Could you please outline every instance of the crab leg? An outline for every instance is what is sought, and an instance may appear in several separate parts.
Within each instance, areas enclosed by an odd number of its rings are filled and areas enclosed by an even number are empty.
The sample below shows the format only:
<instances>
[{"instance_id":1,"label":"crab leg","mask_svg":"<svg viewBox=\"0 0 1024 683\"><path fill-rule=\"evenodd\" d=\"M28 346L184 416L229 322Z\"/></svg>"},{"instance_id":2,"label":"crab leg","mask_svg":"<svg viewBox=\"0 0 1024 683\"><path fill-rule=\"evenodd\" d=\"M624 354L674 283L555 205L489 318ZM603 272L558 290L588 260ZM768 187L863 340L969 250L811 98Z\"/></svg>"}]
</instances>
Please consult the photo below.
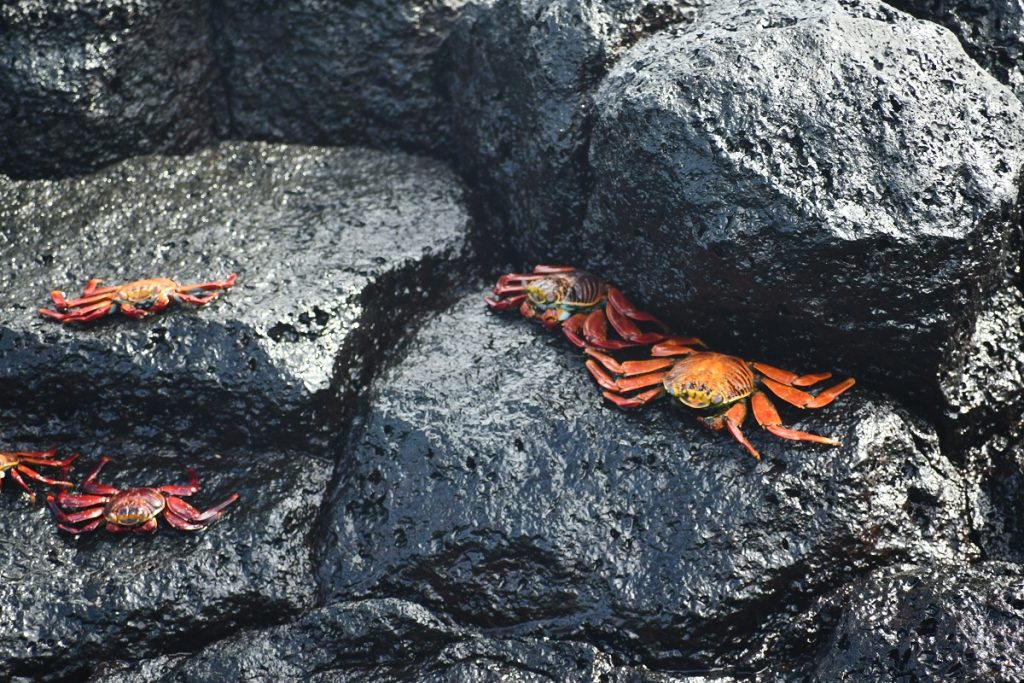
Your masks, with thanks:
<instances>
[{"instance_id":1,"label":"crab leg","mask_svg":"<svg viewBox=\"0 0 1024 683\"><path fill-rule=\"evenodd\" d=\"M107 457L101 457L99 462L89 473L83 481L81 487L84 492L88 494L111 495L115 495L121 491L115 487L103 484L95 481L96 476L105 465L113 459Z\"/></svg>"},{"instance_id":2,"label":"crab leg","mask_svg":"<svg viewBox=\"0 0 1024 683\"><path fill-rule=\"evenodd\" d=\"M56 501L59 506L64 509L79 509L97 506L104 506L109 500L109 496L70 494L63 491L56 496Z\"/></svg>"},{"instance_id":3,"label":"crab leg","mask_svg":"<svg viewBox=\"0 0 1024 683\"><path fill-rule=\"evenodd\" d=\"M569 317L562 325L562 330L564 334L575 346L589 350L585 341L580 335L582 334L582 328L588 316L579 312Z\"/></svg>"},{"instance_id":4,"label":"crab leg","mask_svg":"<svg viewBox=\"0 0 1024 683\"><path fill-rule=\"evenodd\" d=\"M809 374L801 376L789 371L784 370L759 362L754 362L750 364L760 373L776 381L789 386L802 387L812 386L831 377L832 373L828 372Z\"/></svg>"},{"instance_id":5,"label":"crab leg","mask_svg":"<svg viewBox=\"0 0 1024 683\"><path fill-rule=\"evenodd\" d=\"M233 273L223 280L201 283L182 285L177 288L176 292L187 292L195 290L223 290L234 286L237 280L237 274Z\"/></svg>"},{"instance_id":6,"label":"crab leg","mask_svg":"<svg viewBox=\"0 0 1024 683\"><path fill-rule=\"evenodd\" d=\"M102 516L104 512L103 506L90 507L76 512L68 513L61 509L54 499L53 495L47 495L47 501L48 505L59 523L68 524L75 524Z\"/></svg>"},{"instance_id":7,"label":"crab leg","mask_svg":"<svg viewBox=\"0 0 1024 683\"><path fill-rule=\"evenodd\" d=\"M839 440L796 430L782 426L781 419L775 407L763 392L758 391L754 393L751 399L754 416L759 425L767 431L781 438L799 441L807 441L829 445L840 445Z\"/></svg>"},{"instance_id":8,"label":"crab leg","mask_svg":"<svg viewBox=\"0 0 1024 683\"><path fill-rule=\"evenodd\" d=\"M621 291L614 287L608 285L607 290L607 296L610 303L616 310L629 318L639 321L653 322L665 329L664 324L659 321L655 316L647 312L640 310L634 305L623 295Z\"/></svg>"},{"instance_id":9,"label":"crab leg","mask_svg":"<svg viewBox=\"0 0 1024 683\"><path fill-rule=\"evenodd\" d=\"M16 471L30 478L45 484L52 486L73 487L74 483L66 480L56 480L48 478L42 475L34 470L23 464L21 464L16 467Z\"/></svg>"},{"instance_id":10,"label":"crab leg","mask_svg":"<svg viewBox=\"0 0 1024 683\"><path fill-rule=\"evenodd\" d=\"M78 458L80 454L76 453L62 460L55 460L51 457L55 455L57 448L39 454L35 454L28 452L15 453L21 457L23 462L27 462L32 464L64 468L66 468Z\"/></svg>"},{"instance_id":11,"label":"crab leg","mask_svg":"<svg viewBox=\"0 0 1024 683\"><path fill-rule=\"evenodd\" d=\"M151 518L141 525L127 528L136 533L151 533L156 531L158 527L158 523L156 518Z\"/></svg>"},{"instance_id":12,"label":"crab leg","mask_svg":"<svg viewBox=\"0 0 1024 683\"><path fill-rule=\"evenodd\" d=\"M191 295L178 290L173 296L178 301L189 303L199 306L205 306L220 296L222 292L219 291L210 293L206 296Z\"/></svg>"},{"instance_id":13,"label":"crab leg","mask_svg":"<svg viewBox=\"0 0 1024 683\"><path fill-rule=\"evenodd\" d=\"M698 422L714 431L726 429L734 439L747 449L755 459L760 460L761 455L746 438L740 428L747 415L746 402L740 402L735 404L722 414L704 418L698 418Z\"/></svg>"},{"instance_id":14,"label":"crab leg","mask_svg":"<svg viewBox=\"0 0 1024 683\"><path fill-rule=\"evenodd\" d=\"M239 495L236 492L216 506L205 511L201 512L182 499L171 496L167 497L167 509L175 515L186 521L194 523L200 523L205 522L208 524L219 519L222 515L224 510L239 499Z\"/></svg>"},{"instance_id":15,"label":"crab leg","mask_svg":"<svg viewBox=\"0 0 1024 683\"><path fill-rule=\"evenodd\" d=\"M8 451L9 454L16 456L22 460L34 459L49 462L49 458L52 458L56 453L58 449L55 447L45 451Z\"/></svg>"},{"instance_id":16,"label":"crab leg","mask_svg":"<svg viewBox=\"0 0 1024 683\"><path fill-rule=\"evenodd\" d=\"M496 299L485 296L484 299L485 303L491 308L497 310L506 310L514 307L524 302L527 297L526 293L519 295L503 299Z\"/></svg>"},{"instance_id":17,"label":"crab leg","mask_svg":"<svg viewBox=\"0 0 1024 683\"><path fill-rule=\"evenodd\" d=\"M705 346L703 342L699 339L694 337L672 337L651 347L651 355L657 357L662 357L678 355L689 355L697 352L690 346L694 345Z\"/></svg>"},{"instance_id":18,"label":"crab leg","mask_svg":"<svg viewBox=\"0 0 1024 683\"><path fill-rule=\"evenodd\" d=\"M152 311L140 308L128 303L121 303L119 305L121 313L129 317L136 319L141 319L147 317ZM159 310L155 305L154 310Z\"/></svg>"},{"instance_id":19,"label":"crab leg","mask_svg":"<svg viewBox=\"0 0 1024 683\"><path fill-rule=\"evenodd\" d=\"M532 272L535 274L553 274L575 272L577 268L569 266L541 265L537 265Z\"/></svg>"},{"instance_id":20,"label":"crab leg","mask_svg":"<svg viewBox=\"0 0 1024 683\"><path fill-rule=\"evenodd\" d=\"M54 290L50 293L51 299L57 307L65 309L81 307L94 304L103 301L109 301L114 298L112 295L119 287L110 287L94 292L83 292L83 296L68 300L64 298L63 292Z\"/></svg>"},{"instance_id":21,"label":"crab leg","mask_svg":"<svg viewBox=\"0 0 1024 683\"><path fill-rule=\"evenodd\" d=\"M80 527L74 527L59 523L57 525L58 529L75 535L83 533L92 532L99 528L104 523L105 519L101 517Z\"/></svg>"},{"instance_id":22,"label":"crab leg","mask_svg":"<svg viewBox=\"0 0 1024 683\"><path fill-rule=\"evenodd\" d=\"M638 389L661 384L666 376L667 372L654 372L646 374L625 377L621 377L616 380L616 385L620 391L625 392L633 391Z\"/></svg>"},{"instance_id":23,"label":"crab leg","mask_svg":"<svg viewBox=\"0 0 1024 683\"><path fill-rule=\"evenodd\" d=\"M636 345L644 345L659 342L665 338L665 335L657 332L643 333L641 329L613 305L610 305L605 308L608 320L619 335L628 341Z\"/></svg>"},{"instance_id":24,"label":"crab leg","mask_svg":"<svg viewBox=\"0 0 1024 683\"><path fill-rule=\"evenodd\" d=\"M106 299L98 303L67 313L60 312L42 308L38 309L40 314L53 318L61 322L84 322L98 318L111 313L116 305L112 302Z\"/></svg>"},{"instance_id":25,"label":"crab leg","mask_svg":"<svg viewBox=\"0 0 1024 683\"><path fill-rule=\"evenodd\" d=\"M823 391L816 396L792 387L785 385L766 377L761 382L777 396L787 402L799 408L821 408L833 402L837 397L855 384L854 378L849 378L830 388Z\"/></svg>"},{"instance_id":26,"label":"crab leg","mask_svg":"<svg viewBox=\"0 0 1024 683\"><path fill-rule=\"evenodd\" d=\"M37 495L28 485L21 476L16 468L8 470L13 480L23 489L24 489L29 495L34 503Z\"/></svg>"},{"instance_id":27,"label":"crab leg","mask_svg":"<svg viewBox=\"0 0 1024 683\"><path fill-rule=\"evenodd\" d=\"M203 529L208 525L206 524L197 524L189 522L175 514L168 509L165 509L164 513L164 518L171 527L184 531L195 531Z\"/></svg>"},{"instance_id":28,"label":"crab leg","mask_svg":"<svg viewBox=\"0 0 1024 683\"><path fill-rule=\"evenodd\" d=\"M191 496L199 490L199 482L197 472L192 468L188 468L187 473L189 477L189 483L182 485L167 485L156 487L160 492L168 494L172 496Z\"/></svg>"},{"instance_id":29,"label":"crab leg","mask_svg":"<svg viewBox=\"0 0 1024 683\"><path fill-rule=\"evenodd\" d=\"M587 347L583 350L585 354L595 359L605 368L611 372L620 375L625 373L623 365L610 355L600 351L592 347Z\"/></svg>"},{"instance_id":30,"label":"crab leg","mask_svg":"<svg viewBox=\"0 0 1024 683\"><path fill-rule=\"evenodd\" d=\"M605 391L602 395L608 400L623 408L633 408L642 406L662 396L665 392L664 387L658 387L627 398L612 391Z\"/></svg>"},{"instance_id":31,"label":"crab leg","mask_svg":"<svg viewBox=\"0 0 1024 683\"><path fill-rule=\"evenodd\" d=\"M599 309L589 314L586 319L583 326L583 333L588 343L594 346L605 349L616 350L633 347L639 344L629 341L609 339L607 331L607 321L604 311Z\"/></svg>"}]
</instances>

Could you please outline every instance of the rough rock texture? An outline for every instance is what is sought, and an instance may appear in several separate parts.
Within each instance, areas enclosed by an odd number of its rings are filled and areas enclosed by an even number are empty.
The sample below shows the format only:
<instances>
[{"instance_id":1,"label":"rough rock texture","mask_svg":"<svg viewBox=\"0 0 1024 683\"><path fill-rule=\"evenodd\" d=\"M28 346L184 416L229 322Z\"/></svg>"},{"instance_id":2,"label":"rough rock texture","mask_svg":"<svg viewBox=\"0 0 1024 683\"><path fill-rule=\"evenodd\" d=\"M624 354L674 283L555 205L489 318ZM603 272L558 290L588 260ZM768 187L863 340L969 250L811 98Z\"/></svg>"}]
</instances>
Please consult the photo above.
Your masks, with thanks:
<instances>
[{"instance_id":1,"label":"rough rock texture","mask_svg":"<svg viewBox=\"0 0 1024 683\"><path fill-rule=\"evenodd\" d=\"M443 43L454 21L479 5L486 5L491 0L381 0L341 3L319 0L281 3L270 0L224 0L215 7L219 59L224 66L231 134L239 137L322 144L369 143L451 156L450 109L436 84Z\"/></svg>"},{"instance_id":2,"label":"rough rock texture","mask_svg":"<svg viewBox=\"0 0 1024 683\"><path fill-rule=\"evenodd\" d=\"M970 567L936 566L894 568L880 571L861 581L850 585L822 603L819 611L797 623L803 630L795 655L817 654L802 680L825 681L901 680L940 681L1019 680L1024 673L1024 573L1019 566L1000 563L985 563Z\"/></svg>"},{"instance_id":3,"label":"rough rock texture","mask_svg":"<svg viewBox=\"0 0 1024 683\"><path fill-rule=\"evenodd\" d=\"M1024 4L1019 0L889 0L889 4L922 18L942 24L954 32L960 40L966 52L1003 83L1009 85L1020 98L1024 99L1024 14Z\"/></svg>"},{"instance_id":4,"label":"rough rock texture","mask_svg":"<svg viewBox=\"0 0 1024 683\"><path fill-rule=\"evenodd\" d=\"M506 237L517 250L543 260L576 252L575 228L583 218L588 183L587 148L590 124L591 93L616 57L643 34L671 24L690 20L701 0L556 0L548 3L535 0L496 0L491 7L477 13L476 20L462 22L450 37L451 68L446 70L444 82L451 96L460 167L486 199L495 219L510 229Z\"/></svg>"},{"instance_id":5,"label":"rough rock texture","mask_svg":"<svg viewBox=\"0 0 1024 683\"><path fill-rule=\"evenodd\" d=\"M174 0L19 0L0 4L0 150L0 173L23 178L36 178L84 172L125 156L155 152L182 152L212 141L215 131L214 115L221 92L217 65L212 51L208 1Z\"/></svg>"},{"instance_id":6,"label":"rough rock texture","mask_svg":"<svg viewBox=\"0 0 1024 683\"><path fill-rule=\"evenodd\" d=\"M0 245L7 266L0 273L0 407L43 406L85 424L121 425L129 414L136 416L133 429L199 436L211 443L235 444L256 436L289 446L336 429L337 395L345 398L384 351L407 331L412 311L430 306L464 265L470 220L459 183L442 165L422 159L367 151L272 146L227 143L186 158L138 158L89 177L60 181L7 182L0 184ZM57 288L76 293L91 276L114 282L161 276L187 281L224 278L230 271L239 273L239 284L204 309L180 305L144 321L108 320L84 329L42 318L34 309L48 303L48 291Z\"/></svg>"},{"instance_id":7,"label":"rough rock texture","mask_svg":"<svg viewBox=\"0 0 1024 683\"><path fill-rule=\"evenodd\" d=\"M0 496L0 536L4 541L0 572L11 579L0 583L0 681L11 675L58 679L87 671L93 663L125 656L142 657L194 647L245 625L279 622L314 604L315 590L310 553L313 527L333 464L302 450L269 452L243 448L215 451L196 441L151 442L118 438L107 430L92 432L91 425L60 420L52 416L3 411L3 444L59 446L84 453L74 473L79 481L100 455L115 456L99 480L123 487L185 482L185 466L196 467L202 489L188 500L204 510L237 491L242 497L218 523L201 533L185 534L164 528L151 537L73 537L57 532L49 512L11 490ZM34 434L40 440L28 444L24 434Z\"/></svg>"},{"instance_id":8,"label":"rough rock texture","mask_svg":"<svg viewBox=\"0 0 1024 683\"><path fill-rule=\"evenodd\" d=\"M1019 256L1019 198L1024 146L1024 106L966 56L950 32L872 2L801 2L779 0L752 7L729 1L703 11L691 26L640 42L619 60L598 92L590 158L594 187L584 230L574 230L589 265L630 286L628 290L649 307L720 345L727 342L744 353L849 369L891 391L933 401L938 393L936 375L974 324L983 303L1015 272Z\"/></svg>"},{"instance_id":9,"label":"rough rock texture","mask_svg":"<svg viewBox=\"0 0 1024 683\"><path fill-rule=\"evenodd\" d=\"M527 636L583 639L628 659L689 668L743 662L738 656L794 609L868 568L902 559L954 559L968 553L964 483L937 450L935 436L887 401L858 390L799 423L803 429L837 436L847 444L837 449L793 444L755 433L752 437L766 457L759 465L730 439L701 430L687 412L666 406L630 414L605 406L578 353L561 339L512 316L489 316L474 294L420 330L404 360L386 374L369 395L371 411L354 429L331 500L320 575L325 598L397 597L426 605L462 623Z\"/></svg>"},{"instance_id":10,"label":"rough rock texture","mask_svg":"<svg viewBox=\"0 0 1024 683\"><path fill-rule=\"evenodd\" d=\"M422 681L520 683L550 681L587 683L600 680L609 683L703 683L704 678L655 674L641 667L616 666L607 655L584 643L514 639L500 640L479 636L431 613L422 606L400 600L386 599L342 603L309 612L293 623L256 632L244 632L215 644L192 657L169 656L150 661L141 669L136 665L113 665L97 672L91 681L110 683L169 681L187 682L252 681Z\"/></svg>"}]
</instances>

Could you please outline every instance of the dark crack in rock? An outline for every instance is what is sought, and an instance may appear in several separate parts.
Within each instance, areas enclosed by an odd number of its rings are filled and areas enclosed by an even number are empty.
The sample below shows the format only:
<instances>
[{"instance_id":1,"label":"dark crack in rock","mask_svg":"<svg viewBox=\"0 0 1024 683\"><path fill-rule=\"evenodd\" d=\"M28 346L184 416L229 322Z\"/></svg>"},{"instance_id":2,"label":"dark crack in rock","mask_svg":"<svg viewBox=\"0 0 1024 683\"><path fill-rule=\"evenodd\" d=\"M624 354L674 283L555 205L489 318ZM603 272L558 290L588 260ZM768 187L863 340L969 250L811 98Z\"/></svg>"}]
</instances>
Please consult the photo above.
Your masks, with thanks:
<instances>
[{"instance_id":1,"label":"dark crack in rock","mask_svg":"<svg viewBox=\"0 0 1024 683\"><path fill-rule=\"evenodd\" d=\"M313 0L282 3L270 1L226 0L218 3L215 11L219 56L225 68L231 133L237 137L321 144L367 144L429 152L446 157L451 157L450 107L438 88L438 66L447 34L459 18L490 0L421 0L398 2L388 0L348 3Z\"/></svg>"},{"instance_id":2,"label":"dark crack in rock","mask_svg":"<svg viewBox=\"0 0 1024 683\"><path fill-rule=\"evenodd\" d=\"M291 446L337 429L337 399L352 394L376 361L409 328L413 313L434 304L466 262L470 221L459 182L438 162L359 149L327 149L232 143L182 158L154 157L134 159L88 177L60 181L0 182L0 243L6 266L0 275L0 408L32 406L60 413L70 421L118 430L155 430L232 446L255 437ZM57 288L76 294L91 276L113 283L163 275L183 282L221 278L238 271L239 284L204 309L178 305L144 321L109 319L87 327L65 326L41 317L35 308L48 304L48 291Z\"/></svg>"},{"instance_id":3,"label":"dark crack in rock","mask_svg":"<svg viewBox=\"0 0 1024 683\"><path fill-rule=\"evenodd\" d=\"M295 622L259 631L246 631L211 646L193 656L167 656L142 663L113 664L96 672L91 683L150 683L162 681L182 683L233 681L389 682L506 683L537 683L555 681L562 683L711 683L729 683L730 679L654 673L642 667L615 665L611 658L588 644L537 639L499 639L480 636L433 614L420 605L393 599L346 602L308 612Z\"/></svg>"},{"instance_id":4,"label":"dark crack in rock","mask_svg":"<svg viewBox=\"0 0 1024 683\"><path fill-rule=\"evenodd\" d=\"M196 441L153 442L112 440L104 433L89 435L89 424L64 423L52 416L3 415L2 443L6 446L63 446L63 452L82 451L73 475L79 482L101 454L117 458L102 471L100 481L124 488L186 482L185 467L194 466L200 478L201 491L187 499L204 510L236 491L242 496L217 523L202 532L186 534L169 529L163 519L156 534L115 536L102 531L76 538L58 531L45 505L32 506L9 479L0 500L0 532L5 552L0 553L0 574L8 578L0 586L0 681L11 675L28 676L37 681L80 676L96 663L130 655L141 657L194 648L242 626L279 622L313 606L316 598L311 554L314 527L333 464L307 451L214 450ZM20 441L18 436L33 429L39 441Z\"/></svg>"},{"instance_id":5,"label":"dark crack in rock","mask_svg":"<svg viewBox=\"0 0 1024 683\"><path fill-rule=\"evenodd\" d=\"M1024 5L1018 0L888 0L890 4L914 15L944 25L956 34L967 53L1003 83L1009 85L1020 99L1024 98Z\"/></svg>"},{"instance_id":6,"label":"dark crack in rock","mask_svg":"<svg viewBox=\"0 0 1024 683\"><path fill-rule=\"evenodd\" d=\"M330 501L320 577L325 600L392 596L426 605L464 624L509 634L584 640L617 655L649 665L705 669L751 663L737 653L756 647L763 635L792 616L790 612L868 569L897 561L953 560L975 552L968 542L964 481L938 451L936 436L887 400L858 389L804 419L783 408L784 418L802 429L837 436L846 444L836 449L777 440L748 425L752 439L766 457L759 464L729 438L702 430L688 413L666 405L630 413L605 405L579 354L562 339L514 316L490 315L476 294L424 326L410 345L408 355L372 386L369 413L354 427Z\"/></svg>"},{"instance_id":7,"label":"dark crack in rock","mask_svg":"<svg viewBox=\"0 0 1024 683\"><path fill-rule=\"evenodd\" d=\"M61 0L18 0L0 4L0 157L0 173L23 178L51 177L86 172L123 157L156 152L184 152L212 141L215 134L215 116L222 94L219 72L213 56L208 0Z\"/></svg>"},{"instance_id":8,"label":"dark crack in rock","mask_svg":"<svg viewBox=\"0 0 1024 683\"><path fill-rule=\"evenodd\" d=\"M1024 571L1018 566L994 562L970 566L891 567L847 586L795 623L794 649L784 661L801 661L808 666L799 679L824 682L849 681L1018 681L1024 673Z\"/></svg>"},{"instance_id":9,"label":"dark crack in rock","mask_svg":"<svg viewBox=\"0 0 1024 683\"><path fill-rule=\"evenodd\" d=\"M451 96L460 167L486 199L497 220L510 228L500 237L517 249L543 261L555 254L575 254L578 246L574 228L583 220L588 182L587 149L591 117L591 92L626 45L663 26L689 21L703 1L657 0L557 0L549 3L530 0L496 0L493 5L476 13L474 21L463 21L450 37L450 67L443 78Z\"/></svg>"}]
</instances>

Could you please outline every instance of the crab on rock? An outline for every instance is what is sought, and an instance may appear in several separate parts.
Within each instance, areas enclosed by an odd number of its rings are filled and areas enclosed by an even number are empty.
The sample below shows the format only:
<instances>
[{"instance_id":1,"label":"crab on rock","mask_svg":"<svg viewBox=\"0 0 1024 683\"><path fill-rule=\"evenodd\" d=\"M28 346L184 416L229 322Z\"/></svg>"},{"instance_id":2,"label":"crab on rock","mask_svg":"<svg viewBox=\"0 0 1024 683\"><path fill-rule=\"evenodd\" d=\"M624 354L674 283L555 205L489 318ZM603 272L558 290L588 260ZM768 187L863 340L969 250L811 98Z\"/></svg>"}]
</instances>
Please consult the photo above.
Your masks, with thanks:
<instances>
[{"instance_id":1,"label":"crab on rock","mask_svg":"<svg viewBox=\"0 0 1024 683\"><path fill-rule=\"evenodd\" d=\"M586 349L588 369L604 391L605 398L622 407L629 408L641 406L668 393L689 408L707 412L697 421L715 431L724 429L754 457L760 460L760 454L746 438L740 428L747 415L747 398L750 402L755 419L762 428L780 438L839 446L836 439L791 429L782 425L780 416L762 388L798 408L822 408L855 384L855 379L849 378L815 395L797 388L811 386L830 378L832 373L800 375L757 362L750 363L740 358L719 353L694 350L679 340L669 340L652 347L653 359L621 362L595 349ZM646 389L630 396L624 394Z\"/></svg>"},{"instance_id":2,"label":"crab on rock","mask_svg":"<svg viewBox=\"0 0 1024 683\"><path fill-rule=\"evenodd\" d=\"M164 309L173 301L190 303L199 306L204 306L218 297L222 291L233 286L237 279L237 274L231 274L226 280L182 285L171 279L161 278L144 279L110 287L99 287L100 279L89 280L80 297L68 300L63 292L56 290L49 295L58 310L41 308L38 313L64 323L85 322L108 315L120 313L133 318L143 318L154 314ZM189 294L194 291L213 291L207 295Z\"/></svg>"},{"instance_id":3,"label":"crab on rock","mask_svg":"<svg viewBox=\"0 0 1024 683\"><path fill-rule=\"evenodd\" d=\"M108 532L154 532L158 526L157 517L161 515L172 527L187 531L200 530L218 520L225 509L240 497L235 493L218 505L204 512L199 511L181 498L198 492L199 484L196 472L192 468L187 469L190 480L188 484L126 489L122 490L96 481L97 475L110 458L103 457L82 483L83 495L68 494L64 489L57 496L47 495L48 503L57 520L59 529L74 534L93 531L103 524Z\"/></svg>"},{"instance_id":4,"label":"crab on rock","mask_svg":"<svg viewBox=\"0 0 1024 683\"><path fill-rule=\"evenodd\" d=\"M545 327L552 328L560 324L565 335L572 343L580 347L590 346L612 350L657 343L667 338L662 332L642 331L636 322L653 323L663 330L664 326L651 314L637 309L619 290L588 272L565 266L538 265L531 274L511 273L501 276L492 291L496 298L484 297L488 306L496 310L504 310L518 306L521 314L528 319L537 318ZM608 322L621 338L609 338ZM692 344L701 344L699 339L689 339Z\"/></svg>"},{"instance_id":5,"label":"crab on rock","mask_svg":"<svg viewBox=\"0 0 1024 683\"><path fill-rule=\"evenodd\" d=\"M33 469L29 465L66 468L77 458L79 454L74 454L62 460L53 459L58 449L54 448L47 451L0 451L0 486L2 486L4 476L9 473L12 479L29 494L34 503L37 495L27 484L24 477L38 481L51 486L73 487L73 482L48 478Z\"/></svg>"}]
</instances>

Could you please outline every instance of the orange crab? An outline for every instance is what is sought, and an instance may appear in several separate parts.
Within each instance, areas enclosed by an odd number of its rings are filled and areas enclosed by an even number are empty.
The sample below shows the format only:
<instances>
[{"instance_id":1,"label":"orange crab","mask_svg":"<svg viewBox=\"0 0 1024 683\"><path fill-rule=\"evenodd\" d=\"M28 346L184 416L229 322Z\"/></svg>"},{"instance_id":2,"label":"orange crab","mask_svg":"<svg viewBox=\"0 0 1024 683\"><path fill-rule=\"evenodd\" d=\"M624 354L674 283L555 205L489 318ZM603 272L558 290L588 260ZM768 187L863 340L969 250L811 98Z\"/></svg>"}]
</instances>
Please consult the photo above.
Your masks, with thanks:
<instances>
[{"instance_id":1,"label":"orange crab","mask_svg":"<svg viewBox=\"0 0 1024 683\"><path fill-rule=\"evenodd\" d=\"M545 327L552 328L560 325L565 336L575 345L581 347L591 346L612 350L652 344L667 339L663 331L642 331L637 322L652 323L661 330L666 328L653 315L638 309L616 288L588 272L568 266L537 265L530 274L512 273L501 276L492 291L496 298L485 297L485 302L494 310L504 310L518 306L521 314L528 319L537 318ZM608 322L621 338L609 338ZM689 343L702 345L699 339L691 338Z\"/></svg>"},{"instance_id":2,"label":"orange crab","mask_svg":"<svg viewBox=\"0 0 1024 683\"><path fill-rule=\"evenodd\" d=\"M29 465L66 468L78 457L77 453L62 460L53 459L58 449L54 448L46 451L0 451L0 487L6 474L10 474L11 478L23 489L28 493L34 503L37 496L25 481L25 477L52 486L72 488L74 483L66 480L57 480L46 477L33 469Z\"/></svg>"},{"instance_id":3,"label":"orange crab","mask_svg":"<svg viewBox=\"0 0 1024 683\"><path fill-rule=\"evenodd\" d=\"M237 274L231 274L227 279L220 281L182 285L173 280L165 278L144 279L110 287L99 287L100 279L89 280L80 297L68 300L63 292L55 290L49 295L58 310L41 308L38 313L64 323L86 322L108 315L120 313L133 318L144 318L163 310L173 301L185 302L203 307L218 297L222 291L233 286L237 279ZM214 293L203 296L188 293L196 290L209 291Z\"/></svg>"},{"instance_id":4,"label":"orange crab","mask_svg":"<svg viewBox=\"0 0 1024 683\"><path fill-rule=\"evenodd\" d=\"M755 419L762 428L780 438L831 445L840 445L836 439L800 431L783 426L779 414L762 388L767 389L781 399L799 408L820 408L826 406L855 384L855 379L849 378L815 395L797 387L810 387L831 377L831 373L800 375L759 362L748 362L738 357L693 349L681 339L670 339L652 347L652 359L621 362L595 349L586 348L588 369L604 391L605 398L624 408L641 406L668 393L687 407L709 413L697 419L701 424L715 431L724 429L754 457L760 460L760 454L746 438L740 428L747 415L747 401L749 397ZM629 397L625 393L646 389Z\"/></svg>"}]
</instances>

